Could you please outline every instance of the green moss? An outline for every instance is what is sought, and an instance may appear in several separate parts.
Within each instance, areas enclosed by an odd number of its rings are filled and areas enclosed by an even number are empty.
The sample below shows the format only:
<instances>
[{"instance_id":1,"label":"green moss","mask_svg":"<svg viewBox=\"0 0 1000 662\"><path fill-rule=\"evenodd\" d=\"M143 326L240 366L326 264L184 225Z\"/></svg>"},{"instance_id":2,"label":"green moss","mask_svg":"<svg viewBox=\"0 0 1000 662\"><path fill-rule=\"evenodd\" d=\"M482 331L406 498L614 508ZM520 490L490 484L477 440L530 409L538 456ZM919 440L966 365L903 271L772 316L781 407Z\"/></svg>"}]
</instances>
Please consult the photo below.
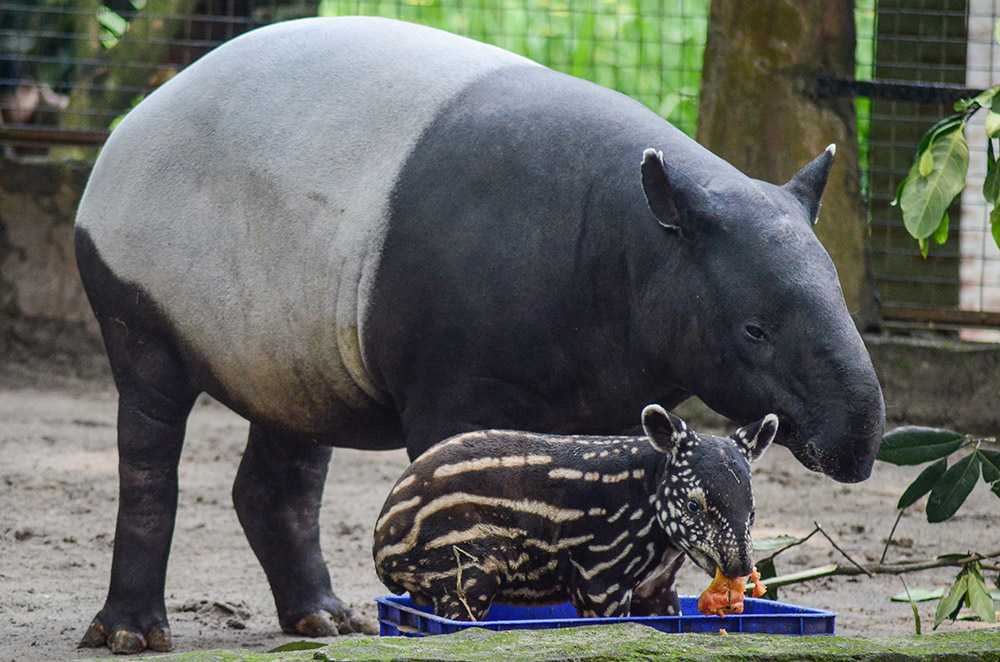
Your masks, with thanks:
<instances>
[{"instance_id":1,"label":"green moss","mask_svg":"<svg viewBox=\"0 0 1000 662\"><path fill-rule=\"evenodd\" d=\"M790 637L775 635L691 635L664 634L642 625L623 624L554 630L493 632L477 629L469 629L455 634L419 639L362 637L343 640L316 650L269 654L240 651L206 651L177 654L149 659L158 662L274 662L279 660L381 662L438 662L467 661L544 662L572 659L582 662L643 661L755 662L830 661L875 662L951 662L968 661L1000 662L1000 627L969 632L875 639L848 637Z\"/></svg>"}]
</instances>

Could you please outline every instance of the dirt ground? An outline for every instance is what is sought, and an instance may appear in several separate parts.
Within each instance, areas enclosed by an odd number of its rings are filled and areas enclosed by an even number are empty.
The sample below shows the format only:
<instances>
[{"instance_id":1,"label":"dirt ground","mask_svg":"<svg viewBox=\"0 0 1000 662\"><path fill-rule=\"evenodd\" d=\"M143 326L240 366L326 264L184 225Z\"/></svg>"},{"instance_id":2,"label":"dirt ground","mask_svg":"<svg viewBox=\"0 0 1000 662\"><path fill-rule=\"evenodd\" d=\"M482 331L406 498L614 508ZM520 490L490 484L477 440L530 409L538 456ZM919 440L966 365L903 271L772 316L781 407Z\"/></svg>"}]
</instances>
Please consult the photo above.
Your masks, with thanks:
<instances>
[{"instance_id":1,"label":"dirt ground","mask_svg":"<svg viewBox=\"0 0 1000 662\"><path fill-rule=\"evenodd\" d=\"M79 366L6 361L0 372L0 660L79 659L108 656L108 651L76 650L77 643L104 600L109 576L117 496L115 430L116 394L98 359L79 375ZM220 648L265 651L294 639L280 632L267 583L242 533L231 504L230 490L247 434L247 423L206 397L193 412L180 469L180 501L167 582L166 598L176 651ZM803 469L784 448L774 448L754 469L757 509L756 537L784 534L802 537L818 521L846 552L860 562L877 561L896 514L893 504L920 468L898 468L878 462L872 479L858 485L842 485ZM370 547L373 522L390 487L407 463L403 451L381 453L337 450L331 467L323 508L323 546L338 594L367 616L375 617L374 597L386 593L374 574ZM882 576L874 578L830 578L781 589L782 601L834 610L838 634L868 636L913 633L911 606L888 600L903 588L898 577ZM929 525L918 508L907 513L898 527L886 560L923 559L947 552L993 551L1000 547L1000 509L997 499L980 484L957 516L943 524ZM844 560L824 539L819 536L777 558L779 575ZM933 588L948 583L954 569L907 574L907 585ZM710 580L690 563L683 569L679 587L682 594L698 594ZM925 633L932 629L934 601L919 605ZM963 621L941 625L944 630L983 627L981 623ZM990 570L986 579L996 583L997 571Z\"/></svg>"}]
</instances>

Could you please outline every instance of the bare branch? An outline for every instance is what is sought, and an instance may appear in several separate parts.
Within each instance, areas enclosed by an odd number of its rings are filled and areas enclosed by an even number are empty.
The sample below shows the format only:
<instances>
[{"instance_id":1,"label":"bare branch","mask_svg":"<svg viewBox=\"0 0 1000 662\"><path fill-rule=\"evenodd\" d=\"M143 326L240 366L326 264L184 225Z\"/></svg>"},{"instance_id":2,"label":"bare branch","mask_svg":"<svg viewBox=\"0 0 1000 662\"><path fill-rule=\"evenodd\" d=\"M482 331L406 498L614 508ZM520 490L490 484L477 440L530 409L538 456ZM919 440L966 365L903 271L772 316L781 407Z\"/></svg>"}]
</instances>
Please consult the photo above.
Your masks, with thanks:
<instances>
[{"instance_id":1,"label":"bare branch","mask_svg":"<svg viewBox=\"0 0 1000 662\"><path fill-rule=\"evenodd\" d=\"M961 558L952 557L897 563L876 563L863 566L857 564L853 567L834 564L768 579L765 583L770 587L778 587L828 576L855 576L863 574L871 577L880 574L898 575L941 567L961 567L977 561L1000 557L1000 550L985 554L973 553Z\"/></svg>"},{"instance_id":2,"label":"bare branch","mask_svg":"<svg viewBox=\"0 0 1000 662\"><path fill-rule=\"evenodd\" d=\"M904 508L899 510L899 512L887 539L878 563L884 563L887 552L898 524L906 508Z\"/></svg>"},{"instance_id":3,"label":"bare branch","mask_svg":"<svg viewBox=\"0 0 1000 662\"><path fill-rule=\"evenodd\" d=\"M858 563L851 557L824 531L819 523L814 521L816 528L830 543L842 555L851 563L870 577L874 576L870 571L866 570L862 565Z\"/></svg>"},{"instance_id":4,"label":"bare branch","mask_svg":"<svg viewBox=\"0 0 1000 662\"><path fill-rule=\"evenodd\" d=\"M897 575L940 567L961 567L980 560L1000 557L1000 549L988 554L973 553L961 558L948 557L928 560L885 564L870 564L860 570L855 568L847 567L839 568L834 574L840 575L877 574L892 574Z\"/></svg>"},{"instance_id":5,"label":"bare branch","mask_svg":"<svg viewBox=\"0 0 1000 662\"><path fill-rule=\"evenodd\" d=\"M806 536L775 551L773 553L756 562L762 564L773 559L787 550L804 543L810 539L815 534L820 530L818 524L815 529Z\"/></svg>"}]
</instances>

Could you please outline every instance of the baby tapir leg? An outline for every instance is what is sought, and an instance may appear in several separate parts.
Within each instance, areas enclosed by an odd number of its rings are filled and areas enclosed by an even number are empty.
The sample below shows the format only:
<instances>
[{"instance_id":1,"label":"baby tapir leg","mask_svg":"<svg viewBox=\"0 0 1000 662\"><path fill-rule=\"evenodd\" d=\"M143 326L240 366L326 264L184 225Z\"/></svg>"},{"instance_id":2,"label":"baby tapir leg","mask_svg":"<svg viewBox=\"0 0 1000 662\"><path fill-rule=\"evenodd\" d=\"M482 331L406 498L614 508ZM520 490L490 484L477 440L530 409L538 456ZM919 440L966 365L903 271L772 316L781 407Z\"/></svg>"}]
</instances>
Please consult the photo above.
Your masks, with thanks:
<instances>
[{"instance_id":1,"label":"baby tapir leg","mask_svg":"<svg viewBox=\"0 0 1000 662\"><path fill-rule=\"evenodd\" d=\"M435 614L456 620L475 621L483 620L492 604L493 599L499 586L499 580L495 574L487 572L477 564L473 564L462 558L460 572L456 572L454 578L437 580L445 585L445 590L433 590L433 600Z\"/></svg>"},{"instance_id":2,"label":"baby tapir leg","mask_svg":"<svg viewBox=\"0 0 1000 662\"><path fill-rule=\"evenodd\" d=\"M636 588L632 596L630 615L635 616L660 615L681 615L679 599L674 584L675 576L685 560L684 554L672 549L665 553L657 570L645 581Z\"/></svg>"},{"instance_id":3,"label":"baby tapir leg","mask_svg":"<svg viewBox=\"0 0 1000 662\"><path fill-rule=\"evenodd\" d=\"M432 547L422 549L420 555L390 555L380 563L382 581L396 593L408 591L414 604L418 606L433 606L435 615L456 620L482 620L490 608L500 586L500 562L493 554L500 550L500 546L481 541L464 541L459 545L444 542L432 541Z\"/></svg>"},{"instance_id":4,"label":"baby tapir leg","mask_svg":"<svg viewBox=\"0 0 1000 662\"><path fill-rule=\"evenodd\" d=\"M577 611L578 616L585 618L604 617L621 617L628 616L632 592L631 587L616 583L609 586L602 582L590 582L580 588L571 592L571 602Z\"/></svg>"},{"instance_id":5,"label":"baby tapir leg","mask_svg":"<svg viewBox=\"0 0 1000 662\"><path fill-rule=\"evenodd\" d=\"M168 651L172 646L164 599L164 582L178 499L177 469L182 448L186 421L197 394L189 385L188 375L175 351L163 338L143 328L142 319L124 315L114 320L101 316L102 327L119 396L118 437L120 487L111 581L107 600L80 642L79 647L107 646L115 653L136 653L148 648L154 651Z\"/></svg>"},{"instance_id":6,"label":"baby tapir leg","mask_svg":"<svg viewBox=\"0 0 1000 662\"><path fill-rule=\"evenodd\" d=\"M288 438L252 423L247 447L234 484L233 497L238 516L252 548L264 569L274 596L280 624L284 631L309 636L326 636L359 631L371 632L371 625L345 606L333 592L329 573L321 554L319 538L319 517L322 494L332 449L312 442Z\"/></svg>"}]
</instances>

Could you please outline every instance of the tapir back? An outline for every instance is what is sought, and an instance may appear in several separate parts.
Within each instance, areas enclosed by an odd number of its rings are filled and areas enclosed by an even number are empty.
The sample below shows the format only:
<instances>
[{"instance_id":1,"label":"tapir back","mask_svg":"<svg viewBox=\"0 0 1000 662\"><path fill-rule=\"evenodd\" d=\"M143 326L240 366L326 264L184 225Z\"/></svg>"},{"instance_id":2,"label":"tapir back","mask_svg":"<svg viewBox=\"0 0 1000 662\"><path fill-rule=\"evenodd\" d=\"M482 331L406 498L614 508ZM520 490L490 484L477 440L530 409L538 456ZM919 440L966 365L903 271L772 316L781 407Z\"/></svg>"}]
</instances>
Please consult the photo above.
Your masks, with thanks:
<instances>
[{"instance_id":1,"label":"tapir back","mask_svg":"<svg viewBox=\"0 0 1000 662\"><path fill-rule=\"evenodd\" d=\"M362 409L387 399L363 365L359 344L360 326L386 228L390 191L412 147L443 104L472 80L498 68L539 66L508 52L429 28L380 19L342 18L293 21L256 30L197 61L142 102L112 134L97 163L76 217L83 260L101 262L119 280L137 285L155 304L174 336L181 338L192 359L204 364L231 404L262 420L311 420L318 402L335 413L340 408ZM101 297L95 285L90 298ZM294 395L309 390L309 399Z\"/></svg>"},{"instance_id":2,"label":"tapir back","mask_svg":"<svg viewBox=\"0 0 1000 662\"><path fill-rule=\"evenodd\" d=\"M203 57L138 105L112 134L94 169L78 213L77 249L84 283L102 325L124 317L110 292L126 282L150 302L156 332L172 339L199 389L207 391L252 421L326 443L364 447L400 445L398 410L427 408L428 383L459 383L472 374L507 381L511 371L546 373L513 375L513 382L546 383L546 408L516 420L505 411L482 426L555 431L569 419L570 429L614 433L659 385L643 382L651 372L631 376L629 327L619 321L632 314L633 261L647 269L659 258L646 250L663 238L650 218L635 169L644 148L656 144L685 166L685 175L708 186L716 179L758 197L750 181L639 103L613 91L551 70L509 52L429 28L381 18L302 19L251 31ZM465 404L458 398L434 398L458 409L433 415L441 429L428 429L426 420L406 431L412 455L462 429L452 418ZM576 394L583 390L596 400L579 408ZM369 424L397 426L386 435ZM565 353L588 352L567 362Z\"/></svg>"}]
</instances>

